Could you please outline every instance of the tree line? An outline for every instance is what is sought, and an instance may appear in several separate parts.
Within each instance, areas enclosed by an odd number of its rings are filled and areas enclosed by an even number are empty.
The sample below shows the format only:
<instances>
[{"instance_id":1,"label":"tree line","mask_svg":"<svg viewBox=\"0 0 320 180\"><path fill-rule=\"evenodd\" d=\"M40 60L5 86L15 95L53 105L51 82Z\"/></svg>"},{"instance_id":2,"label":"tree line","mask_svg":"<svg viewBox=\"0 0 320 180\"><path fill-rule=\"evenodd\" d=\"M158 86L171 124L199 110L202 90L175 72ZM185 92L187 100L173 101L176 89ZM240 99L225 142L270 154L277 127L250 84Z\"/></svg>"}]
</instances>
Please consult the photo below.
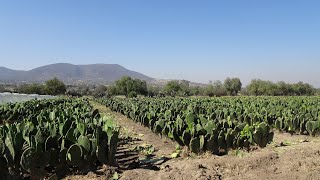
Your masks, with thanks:
<instances>
[{"instance_id":1,"label":"tree line","mask_svg":"<svg viewBox=\"0 0 320 180\"><path fill-rule=\"evenodd\" d=\"M311 85L307 83L300 82L291 84L281 81L277 83L274 83L270 81L264 81L259 79L255 79L251 81L251 82L245 89L243 94L259 96L265 95L268 96L301 96L305 95L307 96L312 95L316 95L315 94L317 90Z\"/></svg>"},{"instance_id":2,"label":"tree line","mask_svg":"<svg viewBox=\"0 0 320 180\"><path fill-rule=\"evenodd\" d=\"M252 80L246 87L242 87L242 83L240 79L236 77L232 78L225 78L224 82L218 81L211 82L207 85L203 86L191 86L189 81L183 80L174 80L167 82L164 86L152 85L149 84L148 86L146 82L137 79L133 79L129 77L124 77L117 81L112 85L106 88L106 94L111 96L114 95L123 95L129 97L136 97L137 95L150 96L178 96L182 97L189 96L218 96L235 96L240 95L263 96L303 96L316 95L320 94L320 90L313 87L313 86L307 83L300 82L291 84L282 81L275 83L274 82L257 79Z\"/></svg>"},{"instance_id":3,"label":"tree line","mask_svg":"<svg viewBox=\"0 0 320 180\"><path fill-rule=\"evenodd\" d=\"M65 94L66 90L66 85L61 81L57 78L52 78L54 79L49 80L42 84L37 83L27 84L23 84L19 86L16 88L16 92L20 93L29 94L49 95L58 95Z\"/></svg>"},{"instance_id":4,"label":"tree line","mask_svg":"<svg viewBox=\"0 0 320 180\"><path fill-rule=\"evenodd\" d=\"M126 76L114 82L112 85L101 85L89 87L87 86L78 86L72 89L67 87L63 82L56 78L49 80L42 84L36 84L38 83L20 85L15 91L19 93L34 94L40 94L57 95L64 94L76 96L91 95L97 97L120 95L128 97L137 97L138 95L154 97L155 96L161 97L166 96L178 96L182 97L191 96L235 96L239 95L262 96L299 96L320 95L320 90L307 83L300 82L291 84L281 81L276 83L259 79L253 79L246 87L242 87L242 83L240 79L236 77L232 78L227 78L223 81L210 81L209 85L198 86L190 85L190 82L185 80L175 80L169 81L163 86L148 84L144 81Z\"/></svg>"}]
</instances>

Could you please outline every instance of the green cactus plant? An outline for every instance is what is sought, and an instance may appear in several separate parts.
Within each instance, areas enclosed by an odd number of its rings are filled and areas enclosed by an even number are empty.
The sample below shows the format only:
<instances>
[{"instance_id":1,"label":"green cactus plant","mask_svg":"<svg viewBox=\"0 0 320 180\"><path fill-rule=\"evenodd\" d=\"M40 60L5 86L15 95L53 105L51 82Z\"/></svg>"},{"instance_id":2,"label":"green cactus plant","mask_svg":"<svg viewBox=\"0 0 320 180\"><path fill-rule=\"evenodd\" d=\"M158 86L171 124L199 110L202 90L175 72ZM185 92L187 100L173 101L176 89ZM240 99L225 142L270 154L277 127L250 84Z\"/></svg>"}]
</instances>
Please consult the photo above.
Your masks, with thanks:
<instances>
[{"instance_id":1,"label":"green cactus plant","mask_svg":"<svg viewBox=\"0 0 320 180\"><path fill-rule=\"evenodd\" d=\"M205 129L207 134L212 134L215 129L216 129L216 125L213 121L209 121L204 127L204 129Z\"/></svg>"},{"instance_id":2,"label":"green cactus plant","mask_svg":"<svg viewBox=\"0 0 320 180\"><path fill-rule=\"evenodd\" d=\"M217 143L218 147L220 147L222 149L226 149L227 147L227 145L225 139L224 131L220 131L219 135L218 136Z\"/></svg>"},{"instance_id":3,"label":"green cactus plant","mask_svg":"<svg viewBox=\"0 0 320 180\"><path fill-rule=\"evenodd\" d=\"M226 144L227 148L231 148L233 145L233 143L234 135L231 133L232 129L228 129L226 134L225 137Z\"/></svg>"},{"instance_id":4,"label":"green cactus plant","mask_svg":"<svg viewBox=\"0 0 320 180\"><path fill-rule=\"evenodd\" d=\"M201 149L200 148L200 138L198 137L193 138L191 139L189 147L191 152L195 153L199 153Z\"/></svg>"},{"instance_id":5,"label":"green cactus plant","mask_svg":"<svg viewBox=\"0 0 320 180\"><path fill-rule=\"evenodd\" d=\"M107 142L105 141L101 141L99 145L98 144L97 153L97 157L100 162L104 164L107 164L108 160L108 149Z\"/></svg>"},{"instance_id":6,"label":"green cactus plant","mask_svg":"<svg viewBox=\"0 0 320 180\"><path fill-rule=\"evenodd\" d=\"M75 128L71 126L69 130L68 130L66 135L67 139L74 143L78 142L77 141L77 137L76 137L74 132L75 130Z\"/></svg>"},{"instance_id":7,"label":"green cactus plant","mask_svg":"<svg viewBox=\"0 0 320 180\"><path fill-rule=\"evenodd\" d=\"M61 164L65 164L67 161L67 155L68 149L64 148L66 149L61 149L59 153L59 163Z\"/></svg>"},{"instance_id":8,"label":"green cactus plant","mask_svg":"<svg viewBox=\"0 0 320 180\"><path fill-rule=\"evenodd\" d=\"M119 128L114 126L115 125L109 125L110 129L109 127L106 132L107 133L108 141L108 145L107 143L108 149L108 163L114 165L115 163L115 156L118 144ZM105 127L104 129L106 129Z\"/></svg>"},{"instance_id":9,"label":"green cactus plant","mask_svg":"<svg viewBox=\"0 0 320 180\"><path fill-rule=\"evenodd\" d=\"M12 139L8 136L10 136L10 134L7 134L7 136L5 140L5 146L7 147L5 152L5 156L8 163L9 164L13 164L15 159L15 153L16 155Z\"/></svg>"},{"instance_id":10,"label":"green cactus plant","mask_svg":"<svg viewBox=\"0 0 320 180\"><path fill-rule=\"evenodd\" d=\"M95 109L92 113L91 117L94 118L100 118L99 115L100 117L99 110L97 109Z\"/></svg>"},{"instance_id":11,"label":"green cactus plant","mask_svg":"<svg viewBox=\"0 0 320 180\"><path fill-rule=\"evenodd\" d=\"M261 122L256 128L253 134L253 138L255 143L261 147L265 147L270 141L273 137L273 132L270 132L270 128L269 125L264 122Z\"/></svg>"},{"instance_id":12,"label":"green cactus plant","mask_svg":"<svg viewBox=\"0 0 320 180\"><path fill-rule=\"evenodd\" d=\"M217 139L214 135L208 135L210 137L208 137L206 142L205 140L205 148L206 150L211 152L214 153L216 152L218 147L217 146L216 138Z\"/></svg>"},{"instance_id":13,"label":"green cactus plant","mask_svg":"<svg viewBox=\"0 0 320 180\"><path fill-rule=\"evenodd\" d=\"M77 125L77 129L80 133L82 136L86 134L86 124L84 123L78 122Z\"/></svg>"},{"instance_id":14,"label":"green cactus plant","mask_svg":"<svg viewBox=\"0 0 320 180\"><path fill-rule=\"evenodd\" d=\"M2 139L0 137L0 157L4 154L6 147L5 149L5 145Z\"/></svg>"},{"instance_id":15,"label":"green cactus plant","mask_svg":"<svg viewBox=\"0 0 320 180\"><path fill-rule=\"evenodd\" d=\"M319 125L318 121L308 121L306 124L306 130L308 131L309 135L310 135L314 136L316 132L316 131L319 127Z\"/></svg>"},{"instance_id":16,"label":"green cactus plant","mask_svg":"<svg viewBox=\"0 0 320 180\"><path fill-rule=\"evenodd\" d=\"M277 120L276 118L275 125L276 129L280 130L280 132L283 128L283 119L282 118L278 118Z\"/></svg>"},{"instance_id":17,"label":"green cactus plant","mask_svg":"<svg viewBox=\"0 0 320 180\"><path fill-rule=\"evenodd\" d=\"M57 144L59 143L57 137L53 137L49 136L49 138L48 136L45 142L45 151L48 151L50 149L58 149L59 145Z\"/></svg>"},{"instance_id":18,"label":"green cactus plant","mask_svg":"<svg viewBox=\"0 0 320 180\"><path fill-rule=\"evenodd\" d=\"M69 164L73 166L79 166L81 163L83 155L83 151L81 146L76 144L73 144L68 150L66 155L66 159Z\"/></svg>"},{"instance_id":19,"label":"green cactus plant","mask_svg":"<svg viewBox=\"0 0 320 180\"><path fill-rule=\"evenodd\" d=\"M34 161L35 149L34 149L30 147L26 149L22 154L20 162L21 167L26 171L30 173L32 168L33 167L35 162Z\"/></svg>"},{"instance_id":20,"label":"green cactus plant","mask_svg":"<svg viewBox=\"0 0 320 180\"><path fill-rule=\"evenodd\" d=\"M79 145L81 145L83 149L84 154L88 154L89 153L91 148L91 144L89 138L86 136L81 135L78 139L77 141Z\"/></svg>"},{"instance_id":21,"label":"green cactus plant","mask_svg":"<svg viewBox=\"0 0 320 180\"><path fill-rule=\"evenodd\" d=\"M186 121L187 125L190 130L193 129L194 129L195 119L195 118L194 114L190 113L189 112L186 116Z\"/></svg>"},{"instance_id":22,"label":"green cactus plant","mask_svg":"<svg viewBox=\"0 0 320 180\"><path fill-rule=\"evenodd\" d=\"M187 145L187 147L190 143L192 137L189 131L185 130L182 135L181 140L183 141L184 145Z\"/></svg>"},{"instance_id":23,"label":"green cactus plant","mask_svg":"<svg viewBox=\"0 0 320 180\"><path fill-rule=\"evenodd\" d=\"M59 152L57 148L53 148L46 150L46 153L47 151L50 157L50 158L48 162L49 165L53 167L54 167L58 166L59 162Z\"/></svg>"},{"instance_id":24,"label":"green cactus plant","mask_svg":"<svg viewBox=\"0 0 320 180\"><path fill-rule=\"evenodd\" d=\"M96 157L97 148L98 146L98 142L97 138L93 138L91 139L90 140L91 144L91 148L90 155L92 157Z\"/></svg>"}]
</instances>

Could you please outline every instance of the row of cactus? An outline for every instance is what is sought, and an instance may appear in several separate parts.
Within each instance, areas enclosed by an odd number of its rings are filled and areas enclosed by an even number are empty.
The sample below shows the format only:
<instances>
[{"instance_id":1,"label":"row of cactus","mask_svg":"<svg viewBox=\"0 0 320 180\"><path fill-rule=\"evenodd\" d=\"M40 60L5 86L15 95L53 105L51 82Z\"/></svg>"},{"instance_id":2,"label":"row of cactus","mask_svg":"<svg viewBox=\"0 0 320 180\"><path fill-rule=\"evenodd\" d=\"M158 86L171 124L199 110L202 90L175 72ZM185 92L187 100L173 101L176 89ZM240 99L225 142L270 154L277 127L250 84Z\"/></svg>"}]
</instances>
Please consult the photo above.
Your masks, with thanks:
<instances>
[{"instance_id":1,"label":"row of cactus","mask_svg":"<svg viewBox=\"0 0 320 180\"><path fill-rule=\"evenodd\" d=\"M111 99L99 99L98 101L108 106L113 110L119 112L153 130L153 132L166 136L174 140L181 145L189 147L190 151L197 153L203 151L210 151L216 154L226 153L229 149L233 149L241 147L244 148L250 147L250 145L256 145L264 147L273 140L273 133L271 125L265 122L263 118L256 116L239 114L229 111L224 105L220 111L218 108L214 111L208 108L208 103L211 103L211 99L177 98L155 98L129 99L125 101L122 99L113 98ZM207 106L207 108L202 107Z\"/></svg>"},{"instance_id":2,"label":"row of cactus","mask_svg":"<svg viewBox=\"0 0 320 180\"><path fill-rule=\"evenodd\" d=\"M103 102L114 110L122 113L134 119L137 115L146 126L149 123L147 119L141 116L155 113L158 118L158 114L164 114L166 110L172 110L172 120L176 119L178 114L183 117L180 112L192 111L197 116L202 116L210 120L217 121L227 119L229 115L230 118L251 125L257 123L264 122L276 129L280 131L287 132L294 134L307 134L315 136L320 134L320 97L223 97L219 98L155 98L131 99L124 102L120 99L113 98ZM132 108L132 112L128 110Z\"/></svg>"},{"instance_id":3,"label":"row of cactus","mask_svg":"<svg viewBox=\"0 0 320 180\"><path fill-rule=\"evenodd\" d=\"M116 164L115 155L117 147L119 131L119 127L115 124L112 118L108 116L101 116L98 110L93 110L88 101L81 100L66 100L55 105L53 108L45 109L37 115L30 116L24 119L20 122L6 123L0 126L0 174L7 178L14 177L18 177L22 174L29 174L37 179L42 178L47 174L46 169L53 169L54 172L59 172L70 168L68 167L78 168L84 166L100 164L107 164L112 165Z\"/></svg>"},{"instance_id":4,"label":"row of cactus","mask_svg":"<svg viewBox=\"0 0 320 180\"><path fill-rule=\"evenodd\" d=\"M0 123L4 120L12 122L15 121L21 121L25 118L31 115L37 115L42 112L43 109L53 109L55 105L61 104L62 103L66 101L65 99L49 99L45 100L32 100L24 102L16 103L8 103L0 105Z\"/></svg>"}]
</instances>

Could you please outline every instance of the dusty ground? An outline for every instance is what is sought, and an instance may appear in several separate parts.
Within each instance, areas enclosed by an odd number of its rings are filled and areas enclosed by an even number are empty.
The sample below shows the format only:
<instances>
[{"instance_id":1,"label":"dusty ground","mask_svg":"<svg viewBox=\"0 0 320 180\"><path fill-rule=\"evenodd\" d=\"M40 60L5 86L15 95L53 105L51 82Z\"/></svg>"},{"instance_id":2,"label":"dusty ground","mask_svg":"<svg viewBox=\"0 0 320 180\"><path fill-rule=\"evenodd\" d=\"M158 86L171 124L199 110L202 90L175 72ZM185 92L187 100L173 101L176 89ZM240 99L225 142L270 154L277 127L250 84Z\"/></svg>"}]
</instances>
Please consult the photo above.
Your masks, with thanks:
<instances>
[{"instance_id":1,"label":"dusty ground","mask_svg":"<svg viewBox=\"0 0 320 180\"><path fill-rule=\"evenodd\" d=\"M92 104L103 113L110 114L115 117L115 118L117 122L121 127L121 135L135 138L137 144L152 144L155 148L155 153L153 153L157 156L164 156L169 157L175 149L176 145L174 142L167 138L163 137L162 138L158 135L152 132L152 130L137 123L123 115L112 111L108 108L99 104L95 103Z\"/></svg>"},{"instance_id":2,"label":"dusty ground","mask_svg":"<svg viewBox=\"0 0 320 180\"><path fill-rule=\"evenodd\" d=\"M122 137L118 150L119 178L124 180L135 179L143 180L150 179L157 179L161 180L168 179L186 179L190 180L197 179L279 179L320 179L320 139L307 136L295 135L291 136L290 134L276 132L274 142L263 149L257 149L252 152L241 151L230 151L229 154L221 157L209 154L205 154L200 156L189 155L174 159L168 159L175 150L175 143L167 139L159 137L150 130L138 124L118 113L112 112L107 108L98 104L93 105L102 112L108 113L114 116L118 123L123 127L121 131ZM155 151L152 151L151 156L146 156L145 152L133 150L136 146L144 146L146 145L154 147ZM77 179L84 179L91 178L92 176L77 176ZM160 158L163 156L167 158Z\"/></svg>"},{"instance_id":3,"label":"dusty ground","mask_svg":"<svg viewBox=\"0 0 320 180\"><path fill-rule=\"evenodd\" d=\"M161 171L153 171L141 169L130 170L123 173L121 179L195 179L278 179L320 179L320 142L311 138L299 136L291 136L288 134L283 134L277 133L276 135L275 142L264 149L259 149L249 153L243 152L230 152L228 155L220 157L212 155L198 157L173 160L163 163ZM302 142L307 140L310 142Z\"/></svg>"}]
</instances>

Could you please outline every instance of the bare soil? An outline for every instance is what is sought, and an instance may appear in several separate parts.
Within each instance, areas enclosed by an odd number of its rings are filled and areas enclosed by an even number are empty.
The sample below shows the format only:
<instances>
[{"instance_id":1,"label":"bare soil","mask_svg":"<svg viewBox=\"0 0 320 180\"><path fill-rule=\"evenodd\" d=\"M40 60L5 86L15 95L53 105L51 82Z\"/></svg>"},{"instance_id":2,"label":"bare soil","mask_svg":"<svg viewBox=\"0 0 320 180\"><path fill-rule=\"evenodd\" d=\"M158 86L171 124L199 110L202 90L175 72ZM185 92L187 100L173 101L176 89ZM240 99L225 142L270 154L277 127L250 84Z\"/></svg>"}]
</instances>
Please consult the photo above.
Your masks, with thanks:
<instances>
[{"instance_id":1,"label":"bare soil","mask_svg":"<svg viewBox=\"0 0 320 180\"><path fill-rule=\"evenodd\" d=\"M276 132L273 143L262 149L258 148L250 152L243 150L231 150L228 155L218 156L206 153L201 155L196 155L184 153L178 158L173 159L169 157L175 150L175 143L168 139L162 138L154 133L149 129L140 125L120 114L111 111L107 108L94 102L93 105L102 112L113 115L121 127L121 138L117 154L119 178L125 180L145 180L149 179L156 180L172 179L190 180L197 179L201 180L210 179L270 179L277 179L281 180L286 179L290 180L295 179L320 179L320 139L312 137L300 135L291 135L287 133ZM135 147L148 145L156 149L148 156L143 152L134 149ZM101 178L100 176L96 178L90 173L86 176L76 176L76 179L97 179ZM105 176L105 180L110 178L110 176ZM66 179L74 179L68 177Z\"/></svg>"},{"instance_id":2,"label":"bare soil","mask_svg":"<svg viewBox=\"0 0 320 180\"><path fill-rule=\"evenodd\" d=\"M303 136L291 136L290 134L282 133L276 133L275 139L274 143L263 149L258 149L252 152L238 151L229 152L229 154L221 157L207 154L193 158L180 159L169 161L163 164L160 171L151 171L140 169L130 170L123 173L121 179L182 179L200 179L247 179L277 179L281 180L286 179L290 180L295 179L320 179L320 145L319 140Z\"/></svg>"},{"instance_id":3,"label":"bare soil","mask_svg":"<svg viewBox=\"0 0 320 180\"><path fill-rule=\"evenodd\" d=\"M165 137L161 137L161 136L154 133L147 127L145 127L139 123L136 122L119 113L111 111L110 109L97 103L93 103L94 107L100 110L100 112L108 114L113 116L118 124L121 126L121 133L122 137L126 137L124 136L130 137L135 139L137 145L147 144L151 144L154 148L155 146L155 150L154 154L157 156L161 156L170 157L170 156L174 150L175 152L176 143L172 141L172 140Z\"/></svg>"}]
</instances>

